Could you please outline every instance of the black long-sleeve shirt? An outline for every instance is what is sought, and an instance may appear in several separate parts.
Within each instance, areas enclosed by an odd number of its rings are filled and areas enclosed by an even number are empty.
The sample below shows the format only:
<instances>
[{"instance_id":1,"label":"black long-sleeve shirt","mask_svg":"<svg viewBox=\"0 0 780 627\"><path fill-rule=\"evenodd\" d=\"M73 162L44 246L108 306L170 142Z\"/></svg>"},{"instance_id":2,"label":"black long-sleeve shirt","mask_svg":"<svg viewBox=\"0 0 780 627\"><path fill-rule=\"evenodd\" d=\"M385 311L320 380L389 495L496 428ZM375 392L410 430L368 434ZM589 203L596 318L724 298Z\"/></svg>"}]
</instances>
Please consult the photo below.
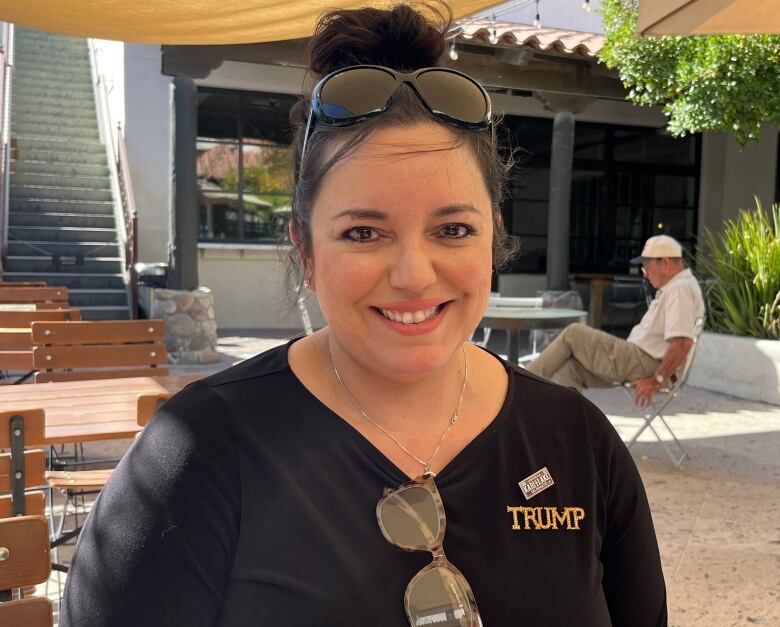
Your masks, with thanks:
<instances>
[{"instance_id":1,"label":"black long-sleeve shirt","mask_svg":"<svg viewBox=\"0 0 780 627\"><path fill-rule=\"evenodd\" d=\"M379 530L374 509L385 488L405 483L409 478L351 426L317 400L291 372L284 345L188 387L167 403L129 450L98 499L80 537L67 582L60 621L61 627L187 626L228 625L408 627L402 599L409 580L432 560L429 553L408 553L388 543ZM660 627L667 624L664 580L646 496L633 460L605 416L582 396L505 364L510 378L506 400L496 419L435 477L448 516L444 546L448 559L465 575L473 590L485 627ZM546 467L554 484L526 500L518 482Z\"/></svg>"}]
</instances>

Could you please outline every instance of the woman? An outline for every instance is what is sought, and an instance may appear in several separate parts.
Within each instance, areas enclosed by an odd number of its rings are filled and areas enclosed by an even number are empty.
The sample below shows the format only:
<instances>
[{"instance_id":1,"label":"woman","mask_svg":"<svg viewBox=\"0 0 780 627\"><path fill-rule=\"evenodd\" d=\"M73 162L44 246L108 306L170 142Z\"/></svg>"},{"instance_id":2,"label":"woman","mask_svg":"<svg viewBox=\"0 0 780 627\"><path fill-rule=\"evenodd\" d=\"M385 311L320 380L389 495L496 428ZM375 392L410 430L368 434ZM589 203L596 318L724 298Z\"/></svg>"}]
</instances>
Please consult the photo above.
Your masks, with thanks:
<instances>
[{"instance_id":1,"label":"woman","mask_svg":"<svg viewBox=\"0 0 780 627\"><path fill-rule=\"evenodd\" d=\"M329 13L321 21L311 45L311 69L320 79L305 113L296 120L296 186L290 232L303 281L316 293L329 326L193 385L168 402L130 450L99 499L82 533L67 582L62 625L310 625L581 626L657 626L666 624L664 583L645 493L629 454L603 415L580 395L530 375L467 342L488 301L492 267L509 253L498 210L504 171L494 144L489 95L470 78L436 66L444 54L447 22L402 5L387 11L367 9Z\"/></svg>"}]
</instances>

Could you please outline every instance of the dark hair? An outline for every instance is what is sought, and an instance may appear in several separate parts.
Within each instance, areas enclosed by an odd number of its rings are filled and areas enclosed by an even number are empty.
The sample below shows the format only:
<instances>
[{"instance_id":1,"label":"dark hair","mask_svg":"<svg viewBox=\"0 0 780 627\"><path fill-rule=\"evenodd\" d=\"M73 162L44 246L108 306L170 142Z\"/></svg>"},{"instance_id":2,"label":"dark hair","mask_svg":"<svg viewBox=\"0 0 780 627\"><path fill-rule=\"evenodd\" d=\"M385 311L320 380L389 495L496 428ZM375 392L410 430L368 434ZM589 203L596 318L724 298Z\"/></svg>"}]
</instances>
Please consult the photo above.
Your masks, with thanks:
<instances>
[{"instance_id":1,"label":"dark hair","mask_svg":"<svg viewBox=\"0 0 780 627\"><path fill-rule=\"evenodd\" d=\"M400 71L412 71L420 68L441 65L446 47L446 34L452 22L452 10L443 1L435 4L417 3L418 9L406 4L400 4L386 10L371 8L330 11L320 18L308 48L310 68L315 80L344 67L361 64L381 65ZM289 271L295 285L300 286L305 274L305 263L311 254L311 209L324 177L336 163L351 153L376 128L395 126L409 126L422 121L437 121L408 89L399 89L389 110L381 115L354 126L343 128L317 127L307 140L305 169L301 167L301 154L309 108L309 99L302 99L291 110L290 118L294 133L294 182L292 202L291 226L297 233L299 244L291 249ZM509 165L501 159L495 140L489 133L464 130L449 126L456 137L455 146L465 145L470 149L484 178L491 199L494 220L493 265L496 269L506 264L518 249L515 239L508 235L501 219L500 205L504 192ZM347 139L335 153L328 157L334 138Z\"/></svg>"}]
</instances>

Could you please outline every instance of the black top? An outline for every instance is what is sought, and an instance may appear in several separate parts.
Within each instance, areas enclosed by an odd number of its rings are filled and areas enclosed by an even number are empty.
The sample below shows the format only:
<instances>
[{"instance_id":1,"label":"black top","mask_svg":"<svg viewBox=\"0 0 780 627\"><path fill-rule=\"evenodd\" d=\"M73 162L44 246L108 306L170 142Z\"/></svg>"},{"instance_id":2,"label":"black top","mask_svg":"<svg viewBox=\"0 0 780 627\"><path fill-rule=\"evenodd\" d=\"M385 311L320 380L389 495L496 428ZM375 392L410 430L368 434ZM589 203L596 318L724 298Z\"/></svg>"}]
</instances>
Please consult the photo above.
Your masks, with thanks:
<instances>
[{"instance_id":1,"label":"black top","mask_svg":"<svg viewBox=\"0 0 780 627\"><path fill-rule=\"evenodd\" d=\"M61 627L185 626L228 625L408 627L403 605L404 590L412 577L432 560L430 554L405 552L384 540L374 511L384 489L409 479L361 434L317 400L292 373L287 360L288 346L281 346L190 386L166 403L123 458L85 524L68 576L60 622ZM665 590L658 550L645 493L631 456L604 415L581 395L506 364L509 377L507 397L498 417L435 477L447 514L445 553L471 584L485 627L608 627L659 627L667 624ZM526 501L518 482L546 466L554 484Z\"/></svg>"}]
</instances>

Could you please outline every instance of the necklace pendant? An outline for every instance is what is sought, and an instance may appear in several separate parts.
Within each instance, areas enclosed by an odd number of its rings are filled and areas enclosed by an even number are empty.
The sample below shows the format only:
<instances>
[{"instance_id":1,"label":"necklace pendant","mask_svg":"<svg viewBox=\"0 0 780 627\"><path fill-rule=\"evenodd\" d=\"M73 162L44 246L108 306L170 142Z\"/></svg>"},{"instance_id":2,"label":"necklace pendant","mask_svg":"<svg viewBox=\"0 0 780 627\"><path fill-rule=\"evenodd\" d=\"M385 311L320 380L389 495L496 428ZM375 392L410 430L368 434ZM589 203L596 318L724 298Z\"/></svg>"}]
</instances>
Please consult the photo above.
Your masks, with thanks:
<instances>
[{"instance_id":1,"label":"necklace pendant","mask_svg":"<svg viewBox=\"0 0 780 627\"><path fill-rule=\"evenodd\" d=\"M436 477L436 473L433 472L428 464L426 464L424 468L424 472L422 476L427 477L432 479Z\"/></svg>"}]
</instances>

